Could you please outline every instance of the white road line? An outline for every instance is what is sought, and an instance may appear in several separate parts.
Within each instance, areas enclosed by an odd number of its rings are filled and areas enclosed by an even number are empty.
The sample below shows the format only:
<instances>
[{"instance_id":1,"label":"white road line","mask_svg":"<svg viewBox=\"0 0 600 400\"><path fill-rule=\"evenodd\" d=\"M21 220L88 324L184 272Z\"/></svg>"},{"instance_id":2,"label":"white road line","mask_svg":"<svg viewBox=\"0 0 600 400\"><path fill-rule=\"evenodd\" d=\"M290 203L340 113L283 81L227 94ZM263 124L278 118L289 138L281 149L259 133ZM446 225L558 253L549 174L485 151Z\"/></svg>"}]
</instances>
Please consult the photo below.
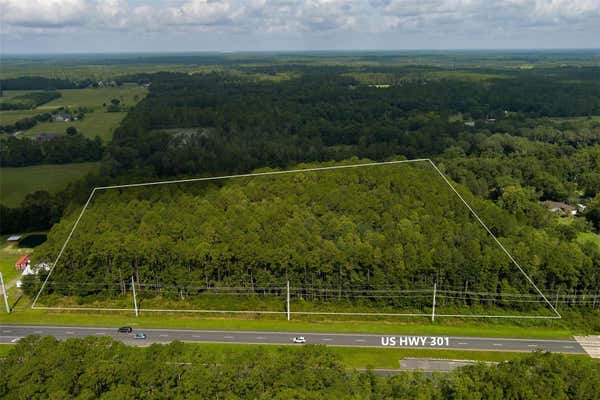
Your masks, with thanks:
<instances>
[{"instance_id":1,"label":"white road line","mask_svg":"<svg viewBox=\"0 0 600 400\"><path fill-rule=\"evenodd\" d=\"M321 340L326 341L330 341L333 339L331 338L323 338Z\"/></svg>"},{"instance_id":2,"label":"white road line","mask_svg":"<svg viewBox=\"0 0 600 400\"><path fill-rule=\"evenodd\" d=\"M529 347L538 347L538 345L526 345Z\"/></svg>"},{"instance_id":3,"label":"white road line","mask_svg":"<svg viewBox=\"0 0 600 400\"><path fill-rule=\"evenodd\" d=\"M355 342L365 342L365 340L361 339L356 339Z\"/></svg>"},{"instance_id":4,"label":"white road line","mask_svg":"<svg viewBox=\"0 0 600 400\"><path fill-rule=\"evenodd\" d=\"M162 334L158 336L162 337L167 337L170 335L164 334Z\"/></svg>"},{"instance_id":5,"label":"white road line","mask_svg":"<svg viewBox=\"0 0 600 400\"><path fill-rule=\"evenodd\" d=\"M105 335L105 333L103 332L96 332L96 335Z\"/></svg>"},{"instance_id":6,"label":"white road line","mask_svg":"<svg viewBox=\"0 0 600 400\"><path fill-rule=\"evenodd\" d=\"M73 335L74 333L75 332L69 331L67 331L66 334Z\"/></svg>"},{"instance_id":7,"label":"white road line","mask_svg":"<svg viewBox=\"0 0 600 400\"><path fill-rule=\"evenodd\" d=\"M263 340L266 338L259 336L255 338L259 340Z\"/></svg>"},{"instance_id":8,"label":"white road line","mask_svg":"<svg viewBox=\"0 0 600 400\"><path fill-rule=\"evenodd\" d=\"M494 343L493 342L493 346L502 346L502 344Z\"/></svg>"},{"instance_id":9,"label":"white road line","mask_svg":"<svg viewBox=\"0 0 600 400\"><path fill-rule=\"evenodd\" d=\"M203 336L197 335L192 335L193 338L200 338Z\"/></svg>"},{"instance_id":10,"label":"white road line","mask_svg":"<svg viewBox=\"0 0 600 400\"><path fill-rule=\"evenodd\" d=\"M233 336L224 336L225 339L232 339L235 337Z\"/></svg>"},{"instance_id":11,"label":"white road line","mask_svg":"<svg viewBox=\"0 0 600 400\"><path fill-rule=\"evenodd\" d=\"M9 330L3 330L3 333L10 333L13 331Z\"/></svg>"},{"instance_id":12,"label":"white road line","mask_svg":"<svg viewBox=\"0 0 600 400\"><path fill-rule=\"evenodd\" d=\"M44 332L37 330L39 331L34 331L35 334L41 334Z\"/></svg>"},{"instance_id":13,"label":"white road line","mask_svg":"<svg viewBox=\"0 0 600 400\"><path fill-rule=\"evenodd\" d=\"M458 345L467 345L468 343L463 342L459 342Z\"/></svg>"},{"instance_id":14,"label":"white road line","mask_svg":"<svg viewBox=\"0 0 600 400\"><path fill-rule=\"evenodd\" d=\"M563 346L563 348L570 349L575 348L572 346Z\"/></svg>"}]
</instances>

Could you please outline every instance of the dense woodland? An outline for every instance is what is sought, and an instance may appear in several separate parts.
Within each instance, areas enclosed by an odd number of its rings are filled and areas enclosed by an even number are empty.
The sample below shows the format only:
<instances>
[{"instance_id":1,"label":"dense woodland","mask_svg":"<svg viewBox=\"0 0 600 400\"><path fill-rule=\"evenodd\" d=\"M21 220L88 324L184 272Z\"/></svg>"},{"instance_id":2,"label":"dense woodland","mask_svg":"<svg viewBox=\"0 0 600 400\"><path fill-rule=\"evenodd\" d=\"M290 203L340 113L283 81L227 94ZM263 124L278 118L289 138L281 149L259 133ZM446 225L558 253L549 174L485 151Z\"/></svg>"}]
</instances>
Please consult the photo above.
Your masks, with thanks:
<instances>
[{"instance_id":1,"label":"dense woodland","mask_svg":"<svg viewBox=\"0 0 600 400\"><path fill-rule=\"evenodd\" d=\"M336 355L324 347L308 346L297 349L280 349L268 351L263 348L225 351L219 354L179 343L138 348L127 346L119 342L99 338L71 339L61 342L49 337L41 338L32 336L21 340L0 363L0 397L7 399L143 399L147 400L160 399L362 399L486 399L493 400L516 399L526 400L549 399L595 400L600 398L600 364L556 354L535 353L494 366L478 365L462 368L451 373L428 376L422 373L402 373L385 378L379 377L372 372L359 372L347 370Z\"/></svg>"},{"instance_id":2,"label":"dense woodland","mask_svg":"<svg viewBox=\"0 0 600 400\"><path fill-rule=\"evenodd\" d=\"M600 82L597 70L590 79L576 84L542 76L522 76L485 81L441 79L433 80L413 79L382 89L362 84L340 68L305 68L298 77L277 81L249 79L243 76L224 73L188 74L163 73L131 77L152 82L150 93L129 115L115 134L111 154L116 171L150 167L156 175L173 175L187 173L242 171L264 166L283 166L305 161L321 161L356 156L377 159L398 155L414 158L442 153L450 147L479 142L495 132L506 133L504 126L511 128L532 127L527 118L546 117L586 116L600 113ZM202 128L196 134L174 135L161 129L188 127ZM477 121L473 130L449 116L462 113ZM496 123L485 123L491 118L496 119ZM571 76L566 71L564 80Z\"/></svg>"},{"instance_id":3,"label":"dense woodland","mask_svg":"<svg viewBox=\"0 0 600 400\"><path fill-rule=\"evenodd\" d=\"M71 89L86 88L94 82L90 79L85 79L80 81L76 81L69 79L65 79L49 78L37 76L23 76L23 77L4 79L0 81L0 90L48 90Z\"/></svg>"},{"instance_id":4,"label":"dense woodland","mask_svg":"<svg viewBox=\"0 0 600 400\"><path fill-rule=\"evenodd\" d=\"M7 167L16 167L32 165L44 163L53 164L74 163L88 161L98 161L102 158L104 150L101 140L97 135L95 139L90 139L75 131L75 132L47 140L42 140L26 138L16 138L12 136L0 138L0 166Z\"/></svg>"},{"instance_id":5,"label":"dense woodland","mask_svg":"<svg viewBox=\"0 0 600 400\"><path fill-rule=\"evenodd\" d=\"M200 183L130 189L98 191L81 221L53 275L49 292L83 296L101 293L127 294L131 275L147 292L152 285L177 287L185 297L204 291L193 288L221 286L257 288L279 285L285 280L298 287L348 289L358 287L374 289L385 287L391 289L430 288L435 281L440 287L461 288L467 285L475 292L510 293L531 293L530 285L428 162L399 164L237 179L206 186ZM468 199L490 225L492 230L527 268L534 280L548 290L592 292L600 286L599 266L600 250L592 246L581 246L556 233L549 220L543 229L535 229L496 205L482 201L465 192ZM35 254L37 261L51 262L72 224L70 218L55 226L49 240ZM548 212L539 206L537 219Z\"/></svg>"}]
</instances>

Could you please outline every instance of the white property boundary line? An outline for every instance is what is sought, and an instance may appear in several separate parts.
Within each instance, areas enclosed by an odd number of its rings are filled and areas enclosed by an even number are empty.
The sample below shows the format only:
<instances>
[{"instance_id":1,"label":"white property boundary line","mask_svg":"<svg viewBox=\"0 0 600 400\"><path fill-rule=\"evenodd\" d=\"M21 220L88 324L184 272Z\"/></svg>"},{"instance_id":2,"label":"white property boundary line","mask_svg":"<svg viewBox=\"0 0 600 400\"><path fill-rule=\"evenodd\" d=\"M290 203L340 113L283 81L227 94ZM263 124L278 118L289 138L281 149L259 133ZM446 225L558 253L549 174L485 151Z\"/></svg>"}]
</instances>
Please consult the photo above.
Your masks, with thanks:
<instances>
[{"instance_id":1,"label":"white property boundary line","mask_svg":"<svg viewBox=\"0 0 600 400\"><path fill-rule=\"evenodd\" d=\"M130 309L110 308L64 307L38 307L36 304L54 269L61 257L76 228L96 191L102 190L126 188L205 181L209 181L238 178L288 174L375 166L422 162L428 162L457 196L471 213L528 281L545 301L556 316L493 315L449 314L438 314L439 317L493 318L515 318L548 319L561 319L561 315L534 282L483 221L430 158L367 163L321 167L308 168L291 170L263 172L221 176L184 179L108 186L95 187L92 191L60 250L31 306L32 309L62 310L119 311L131 311ZM183 310L161 309L140 309L140 311L161 312L229 313L264 314L285 314L288 312L268 311L238 311L216 310ZM292 312L290 314L321 315L404 316L424 316L428 317L432 314L358 313L297 312Z\"/></svg>"}]
</instances>

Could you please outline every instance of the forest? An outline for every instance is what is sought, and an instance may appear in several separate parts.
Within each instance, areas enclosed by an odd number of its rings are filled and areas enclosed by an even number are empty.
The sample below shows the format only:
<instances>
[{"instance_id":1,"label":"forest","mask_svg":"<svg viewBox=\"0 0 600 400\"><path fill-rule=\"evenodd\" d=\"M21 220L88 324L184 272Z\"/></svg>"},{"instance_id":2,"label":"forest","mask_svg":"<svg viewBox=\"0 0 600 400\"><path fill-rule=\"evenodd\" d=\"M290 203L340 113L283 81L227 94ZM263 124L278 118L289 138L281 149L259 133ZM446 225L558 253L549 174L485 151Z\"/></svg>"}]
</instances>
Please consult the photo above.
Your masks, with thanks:
<instances>
[{"instance_id":1,"label":"forest","mask_svg":"<svg viewBox=\"0 0 600 400\"><path fill-rule=\"evenodd\" d=\"M89 161L97 161L102 158L104 151L100 138L90 139L75 131L63 136L56 137L49 140L39 140L27 138L16 138L12 136L4 137L0 137L0 166L5 167L16 167L32 165L44 163L59 164Z\"/></svg>"},{"instance_id":2,"label":"forest","mask_svg":"<svg viewBox=\"0 0 600 400\"><path fill-rule=\"evenodd\" d=\"M130 277L134 277L142 295L147 297L164 295L163 287L177 288L173 297L201 295L209 287L243 287L259 292L264 288L281 286L288 279L293 286L308 288L307 301L312 292L327 289L347 293L358 287L365 291L378 289L401 290L437 287L454 289L468 286L472 292L492 292L501 296L512 293L532 293L532 287L428 162L394 164L217 181L209 185L198 182L174 185L98 191L80 222L51 278L46 294L111 297L128 294ZM526 267L533 279L547 291L591 293L600 286L599 266L600 250L593 246L582 246L570 238L556 234L557 226L549 222L542 228L519 222L516 216L498 206L475 197L462 188L465 197L489 224L490 228ZM54 226L48 241L35 252L36 262L52 262L74 221L67 219ZM493 305L513 307L499 296ZM324 167L332 164L307 164L299 168ZM371 295L371 302L390 301ZM347 166L366 160L352 160ZM539 216L548 211L537 209Z\"/></svg>"},{"instance_id":3,"label":"forest","mask_svg":"<svg viewBox=\"0 0 600 400\"><path fill-rule=\"evenodd\" d=\"M420 372L404 372L383 378L371 371L361 372L346 369L337 356L323 346L307 346L295 349L281 348L271 351L261 348L246 350L231 350L221 354L204 351L201 346L189 347L180 342L146 347L133 347L105 338L70 339L58 342L55 338L30 336L21 340L0 363L0 396L4 399L130 399L309 399L313 400L324 399L484 399L493 400L516 399L526 400L551 399L600 400L600 364L591 360L583 360L558 354L535 353L495 365L479 364L462 368L447 374L426 375Z\"/></svg>"}]
</instances>

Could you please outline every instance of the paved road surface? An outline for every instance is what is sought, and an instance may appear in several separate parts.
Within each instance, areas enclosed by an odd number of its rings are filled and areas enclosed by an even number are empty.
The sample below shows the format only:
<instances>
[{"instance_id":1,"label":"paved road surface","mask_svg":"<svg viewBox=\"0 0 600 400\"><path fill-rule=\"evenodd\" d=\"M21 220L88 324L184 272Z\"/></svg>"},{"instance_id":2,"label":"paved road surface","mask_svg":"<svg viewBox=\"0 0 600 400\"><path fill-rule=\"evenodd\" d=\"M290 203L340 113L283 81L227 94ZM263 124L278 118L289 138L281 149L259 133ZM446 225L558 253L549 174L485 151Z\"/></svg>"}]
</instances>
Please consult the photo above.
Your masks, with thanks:
<instances>
[{"instance_id":1,"label":"paved road surface","mask_svg":"<svg viewBox=\"0 0 600 400\"><path fill-rule=\"evenodd\" d=\"M253 344L293 344L292 339L296 336L304 336L308 343L335 346L382 347L382 338L390 338L391 335L314 333L302 332L233 331L184 330L180 329L135 329L132 334L118 333L116 328L48 326L5 325L0 327L0 343L13 343L22 337L33 334L54 336L60 339L64 339L72 337L80 338L88 336L111 337L127 343L141 345L153 343L164 343L176 340L190 342L246 343ZM585 354L584 349L574 340L506 339L502 338L458 337L448 337L447 342L444 337L441 345L431 346L431 336L422 336L395 335L397 345L386 347L403 348L432 348L465 350L530 352L538 349L555 352L578 354ZM144 332L147 336L147 340L138 340L133 338L135 332ZM400 341L403 345L399 346Z\"/></svg>"}]
</instances>

